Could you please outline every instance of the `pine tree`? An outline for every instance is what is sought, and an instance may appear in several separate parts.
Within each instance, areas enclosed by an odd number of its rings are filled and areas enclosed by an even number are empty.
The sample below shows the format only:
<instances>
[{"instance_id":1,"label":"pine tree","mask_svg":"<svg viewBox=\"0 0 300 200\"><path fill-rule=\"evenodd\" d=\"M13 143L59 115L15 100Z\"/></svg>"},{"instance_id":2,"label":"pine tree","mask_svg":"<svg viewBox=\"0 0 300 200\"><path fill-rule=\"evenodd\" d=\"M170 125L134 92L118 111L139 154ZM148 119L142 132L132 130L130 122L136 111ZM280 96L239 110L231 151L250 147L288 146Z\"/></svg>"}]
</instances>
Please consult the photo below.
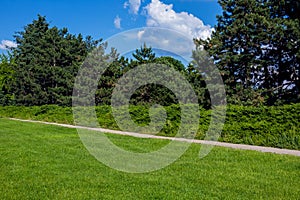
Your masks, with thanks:
<instances>
[{"instance_id":1,"label":"pine tree","mask_svg":"<svg viewBox=\"0 0 300 200\"><path fill-rule=\"evenodd\" d=\"M299 11L299 6L294 8L295 2L279 0L219 0L219 4L222 6L223 12L222 16L217 16L218 23L210 40L205 41L201 40L196 41L198 46L204 46L204 48L214 60L222 75L227 91L230 103L252 103L258 99L269 104L273 104L279 100L292 101L299 93L299 45L300 39L299 30L299 18L294 14Z\"/></svg>"},{"instance_id":2,"label":"pine tree","mask_svg":"<svg viewBox=\"0 0 300 200\"><path fill-rule=\"evenodd\" d=\"M50 27L45 17L39 15L38 18L26 26L24 31L18 32L15 38L18 45L13 51L15 58L16 65L15 69L16 73L16 100L18 104L27 105L39 105L48 104L71 105L71 100L73 88L74 80L78 70L81 64L91 49L96 46L99 41L93 41L89 36L85 42L81 34L77 36L70 34L66 28L59 29L56 27Z\"/></svg>"}]
</instances>

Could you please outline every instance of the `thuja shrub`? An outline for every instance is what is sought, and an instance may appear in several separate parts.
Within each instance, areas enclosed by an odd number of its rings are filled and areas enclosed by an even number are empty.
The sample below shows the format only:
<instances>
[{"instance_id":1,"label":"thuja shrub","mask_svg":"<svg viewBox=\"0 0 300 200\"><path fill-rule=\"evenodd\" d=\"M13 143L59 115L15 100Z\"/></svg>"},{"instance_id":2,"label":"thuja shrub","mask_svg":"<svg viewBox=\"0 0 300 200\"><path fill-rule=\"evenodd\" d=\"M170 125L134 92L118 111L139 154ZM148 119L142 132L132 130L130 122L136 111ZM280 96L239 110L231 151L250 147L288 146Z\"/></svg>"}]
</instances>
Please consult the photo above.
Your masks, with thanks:
<instances>
[{"instance_id":1,"label":"thuja shrub","mask_svg":"<svg viewBox=\"0 0 300 200\"><path fill-rule=\"evenodd\" d=\"M228 105L226 113L226 118L222 133L219 138L219 141L225 142L265 146L281 148L295 149L300 150L300 104L290 104L292 105L274 106L261 106L257 107L251 106L242 106ZM154 133L158 135L171 136L176 136L180 126L187 128L192 128L193 124L181 124L181 107L176 104L168 106L151 108L147 105L129 106L129 111L125 109L121 112L130 112L130 119L125 119L122 124L126 124L126 120L131 120L138 126L147 126L151 123L149 112L151 111L154 115L165 112L166 116L164 123L160 131L156 131L154 122L154 129L149 130L147 133ZM0 107L0 117L38 120L61 123L74 124L73 119L72 107L64 107L53 105L46 105L44 106L35 106L31 107L19 106L8 106ZM105 105L103 106L97 106L95 110L100 127L110 129L120 130L115 119L110 106ZM206 110L200 107L199 114L199 124L198 129L195 134L195 139L204 139L211 121L211 110ZM192 108L194 105L184 105ZM83 120L89 121L88 118ZM117 114L122 116L122 113Z\"/></svg>"}]
</instances>

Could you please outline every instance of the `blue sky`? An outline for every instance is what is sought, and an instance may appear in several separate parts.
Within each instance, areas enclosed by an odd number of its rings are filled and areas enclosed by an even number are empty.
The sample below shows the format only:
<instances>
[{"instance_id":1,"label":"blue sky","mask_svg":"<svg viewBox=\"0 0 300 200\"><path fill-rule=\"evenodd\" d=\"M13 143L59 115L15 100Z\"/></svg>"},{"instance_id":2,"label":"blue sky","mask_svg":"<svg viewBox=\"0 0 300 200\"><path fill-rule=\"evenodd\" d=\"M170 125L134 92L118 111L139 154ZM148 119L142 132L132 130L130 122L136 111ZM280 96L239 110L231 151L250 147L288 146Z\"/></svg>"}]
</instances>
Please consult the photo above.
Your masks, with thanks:
<instances>
[{"instance_id":1,"label":"blue sky","mask_svg":"<svg viewBox=\"0 0 300 200\"><path fill-rule=\"evenodd\" d=\"M1 28L0 35L0 51L5 53L4 45L13 46L13 36L16 31L22 31L25 25L31 23L33 19L36 19L38 14L46 16L51 26L56 26L60 28L67 27L70 33L75 34L81 33L85 36L90 35L95 39L101 38L106 39L118 33L135 28L144 27L154 27L174 29L188 36L195 37L206 37L211 33L211 29L216 23L216 15L221 13L221 9L216 0L135 0L43 0L1 0L0 23Z\"/></svg>"}]
</instances>

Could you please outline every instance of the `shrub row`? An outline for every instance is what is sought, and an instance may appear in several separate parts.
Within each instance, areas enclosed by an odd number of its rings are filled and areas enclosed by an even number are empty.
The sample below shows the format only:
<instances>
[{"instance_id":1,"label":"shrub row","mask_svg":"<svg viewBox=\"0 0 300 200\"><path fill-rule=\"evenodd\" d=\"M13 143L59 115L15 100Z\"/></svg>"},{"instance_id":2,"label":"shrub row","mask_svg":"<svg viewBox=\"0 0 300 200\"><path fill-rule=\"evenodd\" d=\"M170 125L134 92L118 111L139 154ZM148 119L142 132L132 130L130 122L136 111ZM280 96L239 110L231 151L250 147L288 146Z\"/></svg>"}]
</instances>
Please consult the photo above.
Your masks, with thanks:
<instances>
[{"instance_id":1,"label":"shrub row","mask_svg":"<svg viewBox=\"0 0 300 200\"><path fill-rule=\"evenodd\" d=\"M291 104L293 105L275 106L270 107L264 106L257 107L231 106L227 107L226 119L222 133L218 140L225 142L246 144L284 148L300 150L300 104ZM68 107L62 107L54 105L47 105L43 106L36 106L30 107L18 106L9 106L0 108L0 117L7 117L47 121L61 123L74 124L73 117L72 108ZM176 135L181 119L181 110L179 105L173 105L165 107L166 119L165 123L158 135L172 136ZM101 127L112 129L120 129L114 119L110 106L98 106L96 110L98 121ZM145 106L130 106L129 112L131 117L134 122L141 126L146 126L151 121L149 115L149 108ZM210 123L211 111L200 109L200 113L199 128L196 135L196 139L204 139L205 135ZM161 107L150 109L154 116L160 116L156 113L163 113ZM157 132L155 128L149 131ZM190 127L188 123L183 127ZM157 127L159 130L159 123Z\"/></svg>"}]
</instances>

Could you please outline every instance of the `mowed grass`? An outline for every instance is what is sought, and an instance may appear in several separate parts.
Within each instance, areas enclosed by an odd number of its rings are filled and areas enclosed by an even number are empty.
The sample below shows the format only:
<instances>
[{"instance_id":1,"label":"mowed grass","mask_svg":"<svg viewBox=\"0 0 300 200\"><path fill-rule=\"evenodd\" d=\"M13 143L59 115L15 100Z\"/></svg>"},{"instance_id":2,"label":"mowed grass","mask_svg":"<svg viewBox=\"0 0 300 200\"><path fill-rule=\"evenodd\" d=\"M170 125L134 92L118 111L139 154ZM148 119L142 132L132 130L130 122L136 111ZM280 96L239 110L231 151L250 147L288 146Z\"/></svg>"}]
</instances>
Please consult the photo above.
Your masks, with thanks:
<instances>
[{"instance_id":1,"label":"mowed grass","mask_svg":"<svg viewBox=\"0 0 300 200\"><path fill-rule=\"evenodd\" d=\"M280 155L250 151L244 151L215 147L209 155L202 159L197 156L201 145L193 144L185 154L173 164L161 170L149 173L139 174L124 173L110 168L97 161L83 146L75 129L64 128L56 126L12 121L0 118L0 199L298 199L300 195L300 157ZM166 141L147 139L140 139L126 136L110 135L113 142L125 148L143 152L159 148L167 143Z\"/></svg>"}]
</instances>

